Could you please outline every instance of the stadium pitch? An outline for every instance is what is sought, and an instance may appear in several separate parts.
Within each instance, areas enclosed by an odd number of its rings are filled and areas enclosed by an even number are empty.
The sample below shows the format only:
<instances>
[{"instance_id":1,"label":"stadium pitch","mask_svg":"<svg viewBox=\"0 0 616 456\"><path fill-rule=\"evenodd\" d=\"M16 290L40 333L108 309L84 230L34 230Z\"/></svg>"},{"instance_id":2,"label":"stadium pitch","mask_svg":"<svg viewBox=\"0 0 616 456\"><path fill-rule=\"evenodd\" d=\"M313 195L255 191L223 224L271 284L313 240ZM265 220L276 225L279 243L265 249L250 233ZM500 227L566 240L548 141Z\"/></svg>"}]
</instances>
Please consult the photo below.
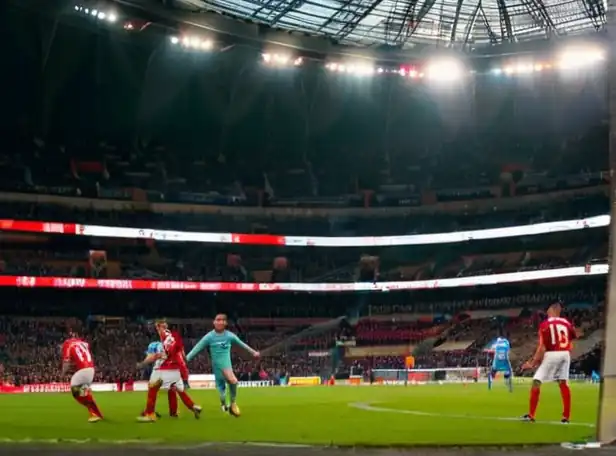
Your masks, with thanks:
<instances>
[{"instance_id":1,"label":"stadium pitch","mask_svg":"<svg viewBox=\"0 0 616 456\"><path fill-rule=\"evenodd\" d=\"M231 443L272 444L287 444L311 446L392 447L478 445L485 446L551 444L594 439L599 390L596 384L572 384L573 405L572 424L560 425L561 401L556 385L546 384L543 389L536 423L521 423L516 419L527 411L528 385L517 385L512 394L500 383L490 392L484 384L462 385L418 385L414 386L249 388L241 389L237 398L242 410L242 418L236 419L220 411L216 391L192 391L193 396L204 408L202 419L198 421L185 410L178 419L167 418L167 402L165 394L159 397L158 410L164 417L157 423L140 424L135 420L145 404L145 393L106 393L95 396L107 420L94 424L87 423L87 413L73 401L69 394L0 395L0 443L51 446L55 444L95 447L101 445L136 445L171 446L184 449Z\"/></svg>"}]
</instances>

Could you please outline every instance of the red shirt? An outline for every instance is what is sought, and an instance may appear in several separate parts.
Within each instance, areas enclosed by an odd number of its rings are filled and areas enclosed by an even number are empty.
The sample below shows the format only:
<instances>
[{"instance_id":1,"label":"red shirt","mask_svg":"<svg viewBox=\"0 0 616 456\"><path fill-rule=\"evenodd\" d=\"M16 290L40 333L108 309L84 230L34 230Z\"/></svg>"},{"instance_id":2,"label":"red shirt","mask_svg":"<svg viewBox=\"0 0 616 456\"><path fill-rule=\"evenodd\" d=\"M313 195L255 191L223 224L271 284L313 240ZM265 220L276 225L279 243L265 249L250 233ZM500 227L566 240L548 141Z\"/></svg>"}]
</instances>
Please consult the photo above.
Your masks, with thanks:
<instances>
[{"instance_id":1,"label":"red shirt","mask_svg":"<svg viewBox=\"0 0 616 456\"><path fill-rule=\"evenodd\" d=\"M178 331L171 331L172 336L175 338L180 354L178 357L178 363L181 375L184 380L188 380L189 372L188 367L186 363L184 350L185 350L182 338Z\"/></svg>"},{"instance_id":2,"label":"red shirt","mask_svg":"<svg viewBox=\"0 0 616 456\"><path fill-rule=\"evenodd\" d=\"M573 326L567 319L559 317L555 317L553 318L549 318L541 323L539 327L539 337L546 349L546 351L570 351L572 347L572 341L577 337Z\"/></svg>"},{"instance_id":3,"label":"red shirt","mask_svg":"<svg viewBox=\"0 0 616 456\"><path fill-rule=\"evenodd\" d=\"M164 336L161 337L161 341L166 354L166 358L163 362L159 368L159 370L180 370L182 360L181 359L183 355L181 344L176 339L171 332L167 331Z\"/></svg>"},{"instance_id":4,"label":"red shirt","mask_svg":"<svg viewBox=\"0 0 616 456\"><path fill-rule=\"evenodd\" d=\"M67 339L63 344L62 349L62 356L63 362L68 362L72 363L77 371L82 369L94 367L94 362L92 354L91 355L89 344L81 339L76 338Z\"/></svg>"}]
</instances>

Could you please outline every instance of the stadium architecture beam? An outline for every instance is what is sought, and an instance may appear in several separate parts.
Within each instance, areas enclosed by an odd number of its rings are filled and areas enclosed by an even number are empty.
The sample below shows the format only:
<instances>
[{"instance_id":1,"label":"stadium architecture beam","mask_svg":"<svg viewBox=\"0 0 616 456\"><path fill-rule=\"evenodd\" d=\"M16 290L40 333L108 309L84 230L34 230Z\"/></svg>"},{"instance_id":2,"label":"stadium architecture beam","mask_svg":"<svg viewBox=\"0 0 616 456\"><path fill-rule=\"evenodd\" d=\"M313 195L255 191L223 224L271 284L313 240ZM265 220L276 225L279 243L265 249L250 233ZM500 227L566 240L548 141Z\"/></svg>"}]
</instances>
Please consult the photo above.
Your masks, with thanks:
<instances>
[{"instance_id":1,"label":"stadium architecture beam","mask_svg":"<svg viewBox=\"0 0 616 456\"><path fill-rule=\"evenodd\" d=\"M543 28L544 28L544 24L545 20L544 16L540 13L539 9L532 0L521 0L528 14L533 20L535 24Z\"/></svg>"},{"instance_id":2,"label":"stadium architecture beam","mask_svg":"<svg viewBox=\"0 0 616 456\"><path fill-rule=\"evenodd\" d=\"M408 63L417 60L423 60L434 48L434 42L416 42L412 47L391 46L386 42L381 46L362 46L341 44L338 36L324 35L316 29L312 32L280 30L269 27L260 20L240 19L230 14L221 14L220 10L194 11L170 6L159 1L147 0L106 0L106 4L114 4L124 17L145 20L157 26L148 29L148 34L166 38L180 34L206 34L222 44L242 47L251 47L261 51L265 49L278 48L292 52L301 52L305 57L320 59L370 59L382 62ZM555 45L552 40L536 39L512 42L491 27L484 10L484 6L481 2L475 20L481 20L487 31L490 46L463 47L467 58L482 58L552 51ZM415 6L410 8L410 21L389 33L398 34L399 41L403 43L413 37L417 27L434 6L434 0L422 1L421 10L417 15L418 0L410 0L398 3L400 9L395 17L404 17L404 8L409 8L409 2L415 2ZM344 18L339 14L335 22L350 18L352 25L344 26L342 37L346 36L383 1L381 0L364 0L353 3L359 6L359 10L344 12ZM39 14L51 15L59 4L68 4L68 0L60 2L41 2L37 0L7 0L11 7L31 9ZM61 16L62 21L75 22L74 26L81 26L78 21L72 21L73 10L69 3ZM563 44L579 39L575 33L570 36L561 35L558 43ZM272 0L272 11L276 4L286 4L286 1ZM599 39L604 40L605 34L596 34ZM72 0L87 3L95 0ZM465 11L463 5L459 21ZM466 43L471 38L468 33ZM605 0L587 0L601 2Z\"/></svg>"},{"instance_id":3,"label":"stadium architecture beam","mask_svg":"<svg viewBox=\"0 0 616 456\"><path fill-rule=\"evenodd\" d=\"M605 5L603 0L584 0L583 3L587 14L593 23L595 30L600 30L606 20L606 16Z\"/></svg>"},{"instance_id":4,"label":"stadium architecture beam","mask_svg":"<svg viewBox=\"0 0 616 456\"><path fill-rule=\"evenodd\" d=\"M558 35L559 33L551 17L546 8L545 4L543 0L531 0L532 5L534 6L535 10L539 11L544 20L547 25L547 31L553 34Z\"/></svg>"},{"instance_id":5,"label":"stadium architecture beam","mask_svg":"<svg viewBox=\"0 0 616 456\"><path fill-rule=\"evenodd\" d=\"M515 38L513 34L511 20L505 0L497 0L497 4L499 13L501 32L501 37L506 37L506 41L510 42L514 42Z\"/></svg>"},{"instance_id":6,"label":"stadium architecture beam","mask_svg":"<svg viewBox=\"0 0 616 456\"><path fill-rule=\"evenodd\" d=\"M497 43L498 43L498 38L496 34L492 28L484 10L482 4L481 0L478 4L484 26L485 26L488 33L490 39L490 43L493 45Z\"/></svg>"},{"instance_id":7,"label":"stadium architecture beam","mask_svg":"<svg viewBox=\"0 0 616 456\"><path fill-rule=\"evenodd\" d=\"M345 37L353 31L361 21L367 17L383 0L374 0L366 10L360 15L356 17L351 21L347 22L344 26L336 36L337 40Z\"/></svg>"},{"instance_id":8,"label":"stadium architecture beam","mask_svg":"<svg viewBox=\"0 0 616 456\"><path fill-rule=\"evenodd\" d=\"M437 0L426 0L422 6L417 14L417 16L414 21L414 25L411 28L408 34L407 38L411 38L425 17L430 11L434 6Z\"/></svg>"},{"instance_id":9,"label":"stadium architecture beam","mask_svg":"<svg viewBox=\"0 0 616 456\"><path fill-rule=\"evenodd\" d=\"M459 21L462 6L464 2L464 0L458 0L457 3L455 16L450 36L450 40L452 43L455 39L456 32ZM476 17L476 14L478 10L478 8L476 8L472 18ZM466 44L468 37L469 36L465 36L464 44L465 43ZM473 20L475 19L471 19L471 23Z\"/></svg>"},{"instance_id":10,"label":"stadium architecture beam","mask_svg":"<svg viewBox=\"0 0 616 456\"><path fill-rule=\"evenodd\" d=\"M291 11L295 9L300 7L304 2L304 0L293 0L288 2L284 9L280 12L272 19L268 21L268 25L273 26L279 21L287 14Z\"/></svg>"},{"instance_id":11,"label":"stadium architecture beam","mask_svg":"<svg viewBox=\"0 0 616 456\"><path fill-rule=\"evenodd\" d=\"M601 376L602 378L598 419L598 441L605 443L611 443L616 442L616 257L616 223L611 223L610 228L609 255L610 272L608 278L606 297L604 335L604 345ZM611 211L612 217L616 217L616 76L616 0L609 0L607 11L607 30L609 41L609 50L608 85L607 92L609 99L609 160L611 195Z\"/></svg>"},{"instance_id":12,"label":"stadium architecture beam","mask_svg":"<svg viewBox=\"0 0 616 456\"><path fill-rule=\"evenodd\" d=\"M403 20L401 22L401 26L399 31L396 37L393 41L397 43L404 29L410 22L414 23L412 27L408 28L406 36L407 38L411 36L415 30L420 21L419 16L416 20L415 16L415 12L418 0L410 0L405 8ZM426 15L424 14L421 19Z\"/></svg>"},{"instance_id":13,"label":"stadium architecture beam","mask_svg":"<svg viewBox=\"0 0 616 456\"><path fill-rule=\"evenodd\" d=\"M466 45L468 43L475 23L479 14L481 6L481 2L478 2L474 9L469 21L467 24L463 41ZM491 30L487 28L489 35ZM490 40L492 40L492 36L490 34Z\"/></svg>"},{"instance_id":14,"label":"stadium architecture beam","mask_svg":"<svg viewBox=\"0 0 616 456\"><path fill-rule=\"evenodd\" d=\"M373 2L368 6L359 14L358 13L362 8L363 4L354 0L346 0L344 3L343 1L337 11L330 17L318 28L318 32L322 31L334 21L347 24L351 23L354 24L358 24L364 18L373 11L376 6L382 1L380 0ZM354 5L355 9L349 12L349 8ZM351 13L352 18L347 17Z\"/></svg>"}]
</instances>

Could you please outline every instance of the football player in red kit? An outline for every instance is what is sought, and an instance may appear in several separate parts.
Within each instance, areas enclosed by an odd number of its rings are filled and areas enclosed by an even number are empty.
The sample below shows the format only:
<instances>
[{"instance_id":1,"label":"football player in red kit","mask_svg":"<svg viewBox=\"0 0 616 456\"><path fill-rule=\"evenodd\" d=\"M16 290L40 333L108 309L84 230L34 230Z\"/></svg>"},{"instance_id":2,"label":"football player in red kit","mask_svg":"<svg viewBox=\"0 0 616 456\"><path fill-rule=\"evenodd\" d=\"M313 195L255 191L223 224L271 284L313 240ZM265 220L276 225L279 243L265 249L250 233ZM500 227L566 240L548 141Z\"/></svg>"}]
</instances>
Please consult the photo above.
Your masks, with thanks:
<instances>
[{"instance_id":1,"label":"football player in red kit","mask_svg":"<svg viewBox=\"0 0 616 456\"><path fill-rule=\"evenodd\" d=\"M91 386L93 382L95 373L94 362L88 343L72 334L71 337L64 342L62 348L62 374L65 375L70 371L74 371L70 381L71 392L76 401L85 407L88 411L90 415L89 422L99 422L103 417L91 393Z\"/></svg>"},{"instance_id":2,"label":"football player in red kit","mask_svg":"<svg viewBox=\"0 0 616 456\"><path fill-rule=\"evenodd\" d=\"M185 358L185 350L182 337L178 331L170 331L175 340L178 347L178 362L180 373L185 389L189 389L188 379L189 375L188 367ZM175 385L169 389L168 394L169 412L171 417L178 417L178 412L177 389Z\"/></svg>"},{"instance_id":3,"label":"football player in red kit","mask_svg":"<svg viewBox=\"0 0 616 456\"><path fill-rule=\"evenodd\" d=\"M537 349L533 358L522 366L523 369L531 369L537 367L531 387L529 413L523 416L523 420L534 422L536 410L539 402L541 386L545 381L558 381L563 405L562 423L569 423L571 410L571 393L568 383L571 360L570 352L572 347L572 341L576 336L575 327L566 319L561 317L562 304L558 302L549 306L547 313L548 318L539 325L539 340Z\"/></svg>"},{"instance_id":4,"label":"football player in red kit","mask_svg":"<svg viewBox=\"0 0 616 456\"><path fill-rule=\"evenodd\" d=\"M163 363L154 372L149 384L146 408L144 414L137 419L142 422L152 422L156 421L155 409L157 396L158 392L161 388L170 390L170 409L173 405L171 398L171 390L175 390L186 407L193 412L195 418L200 419L201 407L195 404L186 392L180 371L183 359L183 350L181 345L168 329L167 323L162 320L156 321L156 330L160 337L165 352L149 356L145 362L148 363L153 362L159 359L164 359ZM177 402L175 402L176 408L177 414Z\"/></svg>"}]
</instances>

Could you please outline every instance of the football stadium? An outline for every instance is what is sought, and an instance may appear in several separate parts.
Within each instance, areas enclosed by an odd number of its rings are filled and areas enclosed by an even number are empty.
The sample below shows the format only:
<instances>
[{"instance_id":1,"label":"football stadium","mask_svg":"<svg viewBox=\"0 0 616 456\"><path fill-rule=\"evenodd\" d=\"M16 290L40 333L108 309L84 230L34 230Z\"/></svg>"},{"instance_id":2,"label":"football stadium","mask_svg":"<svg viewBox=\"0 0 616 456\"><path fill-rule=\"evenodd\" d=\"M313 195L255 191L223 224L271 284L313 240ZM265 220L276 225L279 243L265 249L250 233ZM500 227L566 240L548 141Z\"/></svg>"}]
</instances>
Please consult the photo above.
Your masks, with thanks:
<instances>
[{"instance_id":1,"label":"football stadium","mask_svg":"<svg viewBox=\"0 0 616 456\"><path fill-rule=\"evenodd\" d=\"M616 439L616 310L616 285L610 272L616 119L615 6L607 0L241 0L8 0L0 17L3 54L0 159L0 452L83 453L175 452L254 455L331 453L386 454L465 452L492 454L504 447L517 454L554 454L572 449L605 454Z\"/></svg>"}]
</instances>

